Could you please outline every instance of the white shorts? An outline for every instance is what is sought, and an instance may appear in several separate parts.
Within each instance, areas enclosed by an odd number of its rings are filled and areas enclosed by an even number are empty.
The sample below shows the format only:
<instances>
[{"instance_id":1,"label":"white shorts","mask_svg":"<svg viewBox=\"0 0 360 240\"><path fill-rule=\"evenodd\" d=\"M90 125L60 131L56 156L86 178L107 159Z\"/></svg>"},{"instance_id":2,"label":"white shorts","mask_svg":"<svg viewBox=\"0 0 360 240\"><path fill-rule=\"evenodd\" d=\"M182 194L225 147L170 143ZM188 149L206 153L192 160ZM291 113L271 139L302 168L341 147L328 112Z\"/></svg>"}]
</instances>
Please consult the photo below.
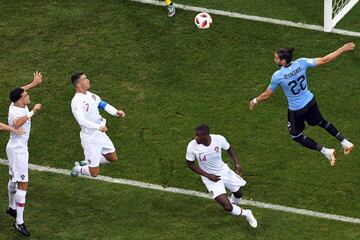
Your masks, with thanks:
<instances>
[{"instance_id":1,"label":"white shorts","mask_svg":"<svg viewBox=\"0 0 360 240\"><path fill-rule=\"evenodd\" d=\"M245 186L246 182L246 181L229 168L228 169L218 174L214 174L221 177L221 180L214 182L205 177L201 176L202 180L209 192L212 198L214 199L220 195L222 194L226 194L226 190L225 188L229 189L232 192L236 192L241 188L239 187Z\"/></svg>"},{"instance_id":2,"label":"white shorts","mask_svg":"<svg viewBox=\"0 0 360 240\"><path fill-rule=\"evenodd\" d=\"M9 170L10 180L13 182L28 182L29 177L28 174L28 166L29 156L28 149L27 147L23 147L13 146L11 144L7 144L6 148L6 152L9 163Z\"/></svg>"},{"instance_id":3,"label":"white shorts","mask_svg":"<svg viewBox=\"0 0 360 240\"><path fill-rule=\"evenodd\" d=\"M116 151L114 146L110 138L105 133L98 131L97 131L88 136L84 135L81 135L81 144L84 150L85 159L88 163L90 167L98 167L100 163L101 156L106 154L111 153Z\"/></svg>"}]
</instances>

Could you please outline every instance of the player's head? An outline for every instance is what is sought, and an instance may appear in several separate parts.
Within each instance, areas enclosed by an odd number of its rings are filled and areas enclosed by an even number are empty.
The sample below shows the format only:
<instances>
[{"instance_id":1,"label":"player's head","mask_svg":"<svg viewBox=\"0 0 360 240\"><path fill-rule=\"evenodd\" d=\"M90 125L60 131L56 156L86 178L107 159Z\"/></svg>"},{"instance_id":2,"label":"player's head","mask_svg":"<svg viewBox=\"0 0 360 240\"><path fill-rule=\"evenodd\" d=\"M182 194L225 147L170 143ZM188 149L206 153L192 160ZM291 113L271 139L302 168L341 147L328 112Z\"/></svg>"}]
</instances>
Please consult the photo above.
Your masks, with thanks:
<instances>
[{"instance_id":1,"label":"player's head","mask_svg":"<svg viewBox=\"0 0 360 240\"><path fill-rule=\"evenodd\" d=\"M274 60L278 66L286 66L290 63L291 63L293 55L294 48L281 48L275 52L275 55Z\"/></svg>"},{"instance_id":2,"label":"player's head","mask_svg":"<svg viewBox=\"0 0 360 240\"><path fill-rule=\"evenodd\" d=\"M80 73L76 73L71 76L71 81L74 86L78 89L87 91L90 87L90 80L86 77L85 73L81 72Z\"/></svg>"},{"instance_id":3,"label":"player's head","mask_svg":"<svg viewBox=\"0 0 360 240\"><path fill-rule=\"evenodd\" d=\"M24 106L30 104L30 97L26 91L22 88L16 88L10 92L10 96L9 97L12 102L16 104Z\"/></svg>"},{"instance_id":4,"label":"player's head","mask_svg":"<svg viewBox=\"0 0 360 240\"><path fill-rule=\"evenodd\" d=\"M209 126L205 124L201 124L195 128L195 139L198 144L202 144L206 145L207 144L210 137L210 130Z\"/></svg>"}]
</instances>

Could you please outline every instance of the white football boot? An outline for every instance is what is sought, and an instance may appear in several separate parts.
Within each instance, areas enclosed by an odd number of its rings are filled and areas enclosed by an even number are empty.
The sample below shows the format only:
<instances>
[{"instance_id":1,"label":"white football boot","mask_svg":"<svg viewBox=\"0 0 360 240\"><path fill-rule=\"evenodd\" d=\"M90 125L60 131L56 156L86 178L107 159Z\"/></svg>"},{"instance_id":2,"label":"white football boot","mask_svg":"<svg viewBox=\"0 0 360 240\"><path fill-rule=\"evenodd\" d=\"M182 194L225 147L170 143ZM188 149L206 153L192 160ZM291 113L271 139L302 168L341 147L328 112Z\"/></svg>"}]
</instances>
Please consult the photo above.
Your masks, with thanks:
<instances>
[{"instance_id":1,"label":"white football boot","mask_svg":"<svg viewBox=\"0 0 360 240\"><path fill-rule=\"evenodd\" d=\"M349 155L352 151L355 146L354 144L349 141L345 139L341 142L341 144L345 155Z\"/></svg>"},{"instance_id":2,"label":"white football boot","mask_svg":"<svg viewBox=\"0 0 360 240\"><path fill-rule=\"evenodd\" d=\"M254 228L258 227L257 226L257 221L253 215L252 211L250 210L242 210L247 212L245 214L246 219L251 227Z\"/></svg>"}]
</instances>

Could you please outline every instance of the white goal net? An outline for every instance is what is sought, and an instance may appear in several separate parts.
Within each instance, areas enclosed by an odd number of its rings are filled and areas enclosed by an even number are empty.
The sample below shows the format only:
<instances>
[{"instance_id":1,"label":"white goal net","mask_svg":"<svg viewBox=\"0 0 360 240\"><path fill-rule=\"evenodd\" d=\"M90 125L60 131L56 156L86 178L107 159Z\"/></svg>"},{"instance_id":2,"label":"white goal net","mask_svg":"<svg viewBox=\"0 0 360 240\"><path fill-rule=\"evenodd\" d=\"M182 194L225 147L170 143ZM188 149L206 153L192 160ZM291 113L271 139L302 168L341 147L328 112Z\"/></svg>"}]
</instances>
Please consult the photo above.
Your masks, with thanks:
<instances>
[{"instance_id":1,"label":"white goal net","mask_svg":"<svg viewBox=\"0 0 360 240\"><path fill-rule=\"evenodd\" d=\"M326 32L330 32L341 19L357 4L359 0L324 0L324 29Z\"/></svg>"}]
</instances>

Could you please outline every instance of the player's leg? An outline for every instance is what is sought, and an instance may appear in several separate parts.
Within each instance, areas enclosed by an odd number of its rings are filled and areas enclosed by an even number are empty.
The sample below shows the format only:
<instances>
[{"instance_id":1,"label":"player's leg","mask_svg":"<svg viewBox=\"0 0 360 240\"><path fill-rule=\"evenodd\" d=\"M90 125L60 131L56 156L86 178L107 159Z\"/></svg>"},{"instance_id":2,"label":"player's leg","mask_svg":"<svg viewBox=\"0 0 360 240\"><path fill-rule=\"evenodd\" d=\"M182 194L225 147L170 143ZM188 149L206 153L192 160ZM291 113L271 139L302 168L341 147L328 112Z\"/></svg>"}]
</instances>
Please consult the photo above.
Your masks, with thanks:
<instances>
[{"instance_id":1,"label":"player's leg","mask_svg":"<svg viewBox=\"0 0 360 240\"><path fill-rule=\"evenodd\" d=\"M30 236L30 232L27 229L24 223L24 212L26 200L26 196L28 188L28 159L29 155L27 151L22 152L17 152L13 153L14 159L13 169L14 175L12 180L17 182L17 187L15 195L16 211L16 220L13 226L17 230L22 234L26 236Z\"/></svg>"},{"instance_id":2,"label":"player's leg","mask_svg":"<svg viewBox=\"0 0 360 240\"><path fill-rule=\"evenodd\" d=\"M296 142L307 148L323 153L325 156L330 162L331 166L334 166L336 163L335 150L326 148L311 138L303 134L304 128L305 130L305 125L304 123L306 115L306 109L303 109L298 111L294 111L288 110L288 128L289 132L292 136L292 139Z\"/></svg>"},{"instance_id":3,"label":"player's leg","mask_svg":"<svg viewBox=\"0 0 360 240\"><path fill-rule=\"evenodd\" d=\"M17 185L16 181L13 181L14 172L13 171L13 166L14 162L13 161L13 157L12 153L11 148L8 143L6 150L7 158L9 162L9 175L10 177L8 183L8 195L9 205L6 211L6 214L15 218L16 218L16 208L15 197Z\"/></svg>"},{"instance_id":4,"label":"player's leg","mask_svg":"<svg viewBox=\"0 0 360 240\"><path fill-rule=\"evenodd\" d=\"M116 150L111 140L107 135L108 134L103 134L101 139L101 143L103 147L102 152L102 156L100 160L100 164L111 163L116 162L118 159L117 155Z\"/></svg>"},{"instance_id":5,"label":"player's leg","mask_svg":"<svg viewBox=\"0 0 360 240\"><path fill-rule=\"evenodd\" d=\"M228 198L226 194L227 193L215 197L215 200L223 207L225 211L235 216L244 216L249 223L251 227L256 228L257 226L257 222L253 215L251 210L249 210L243 209L236 205L231 203Z\"/></svg>"},{"instance_id":6,"label":"player's leg","mask_svg":"<svg viewBox=\"0 0 360 240\"><path fill-rule=\"evenodd\" d=\"M344 150L344 154L350 154L354 146L351 142L344 138L342 135L334 125L323 118L323 117L317 104L316 99L314 103L309 109L308 115L307 117L309 125L313 126L317 125L324 129L330 134L336 138L341 144Z\"/></svg>"},{"instance_id":7,"label":"player's leg","mask_svg":"<svg viewBox=\"0 0 360 240\"><path fill-rule=\"evenodd\" d=\"M84 150L84 153L87 164L82 166L79 162L75 162L74 165L73 169L71 171L71 176L78 176L79 174L87 176L97 177L99 174L100 168L99 170L100 159L102 155L101 153L102 149L101 145L95 142L90 142L82 141L82 146Z\"/></svg>"},{"instance_id":8,"label":"player's leg","mask_svg":"<svg viewBox=\"0 0 360 240\"><path fill-rule=\"evenodd\" d=\"M256 227L257 224L253 217L252 212L249 210L245 210L236 205L231 203L228 198L226 192L224 182L221 180L217 182L214 182L202 176L202 180L214 200L220 204L226 212L236 216L242 216L246 217L246 218L252 227ZM226 178L223 176L221 176L221 178Z\"/></svg>"},{"instance_id":9,"label":"player's leg","mask_svg":"<svg viewBox=\"0 0 360 240\"><path fill-rule=\"evenodd\" d=\"M176 9L175 11L175 6L173 4L171 0L165 0L165 2L167 10L167 15L168 17L172 17L175 15Z\"/></svg>"}]
</instances>

